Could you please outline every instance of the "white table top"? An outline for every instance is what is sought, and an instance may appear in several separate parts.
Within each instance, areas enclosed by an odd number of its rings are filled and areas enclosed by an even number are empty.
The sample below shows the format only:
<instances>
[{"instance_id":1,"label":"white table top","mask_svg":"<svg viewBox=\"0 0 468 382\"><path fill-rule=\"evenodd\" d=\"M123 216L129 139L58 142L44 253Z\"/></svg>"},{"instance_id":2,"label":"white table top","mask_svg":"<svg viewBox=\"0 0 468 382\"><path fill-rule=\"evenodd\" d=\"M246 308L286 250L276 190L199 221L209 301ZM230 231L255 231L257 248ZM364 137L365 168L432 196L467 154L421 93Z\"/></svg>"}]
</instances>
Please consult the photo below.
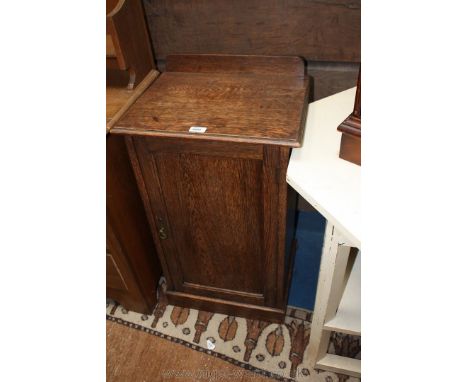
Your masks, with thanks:
<instances>
[{"instance_id":1,"label":"white table top","mask_svg":"<svg viewBox=\"0 0 468 382\"><path fill-rule=\"evenodd\" d=\"M287 182L315 208L349 240L350 244L359 248L361 243L360 192L361 167L339 158L341 135L336 129L339 125L353 110L356 89L355 87L309 104L309 108L303 144L301 148L293 149L287 172Z\"/></svg>"}]
</instances>

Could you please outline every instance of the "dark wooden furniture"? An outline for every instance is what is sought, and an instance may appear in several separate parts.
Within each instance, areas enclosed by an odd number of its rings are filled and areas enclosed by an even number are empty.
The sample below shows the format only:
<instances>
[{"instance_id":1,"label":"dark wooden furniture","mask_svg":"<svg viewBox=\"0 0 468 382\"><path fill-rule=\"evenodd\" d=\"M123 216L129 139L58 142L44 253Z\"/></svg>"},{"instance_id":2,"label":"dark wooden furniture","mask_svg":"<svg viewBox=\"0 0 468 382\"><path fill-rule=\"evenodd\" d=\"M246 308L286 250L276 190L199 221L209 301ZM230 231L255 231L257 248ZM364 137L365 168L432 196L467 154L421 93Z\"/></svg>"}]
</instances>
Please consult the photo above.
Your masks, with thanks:
<instances>
[{"instance_id":1,"label":"dark wooden furniture","mask_svg":"<svg viewBox=\"0 0 468 382\"><path fill-rule=\"evenodd\" d=\"M361 4L360 0L267 0L144 0L144 4L152 43L159 69L164 71L164 64L167 56L173 54L220 54L277 55L302 56L307 62L307 73L314 79L311 83L311 93L314 101L355 86L361 59L360 54L360 44Z\"/></svg>"},{"instance_id":2,"label":"dark wooden furniture","mask_svg":"<svg viewBox=\"0 0 468 382\"><path fill-rule=\"evenodd\" d=\"M342 133L339 157L355 164L361 165L361 95L360 72L359 74L354 107L353 111L347 119L341 123L338 129Z\"/></svg>"},{"instance_id":3,"label":"dark wooden furniture","mask_svg":"<svg viewBox=\"0 0 468 382\"><path fill-rule=\"evenodd\" d=\"M125 112L128 108L154 80L158 75L152 53L141 0L107 0L106 33L106 79L107 117L106 125L109 132L115 123Z\"/></svg>"},{"instance_id":4,"label":"dark wooden furniture","mask_svg":"<svg viewBox=\"0 0 468 382\"><path fill-rule=\"evenodd\" d=\"M113 73L126 83L127 89L132 89L140 83L145 77L155 66L144 16L141 0L106 0L107 11L106 24L106 66L108 70L114 70L121 73Z\"/></svg>"},{"instance_id":5,"label":"dark wooden furniture","mask_svg":"<svg viewBox=\"0 0 468 382\"><path fill-rule=\"evenodd\" d=\"M280 55L301 56L306 60L306 70L311 79L310 90L310 102L335 94L355 86L358 75L361 58L361 0L320 1L308 0L162 0L143 0L153 49L159 71L165 71L166 56L174 54L220 54ZM311 206L299 197L298 209L311 209Z\"/></svg>"},{"instance_id":6,"label":"dark wooden furniture","mask_svg":"<svg viewBox=\"0 0 468 382\"><path fill-rule=\"evenodd\" d=\"M143 313L151 313L156 303L156 287L161 274L161 268L156 253L147 221L123 138L111 134L107 136L106 151L106 168L107 172L106 211L107 229L106 244L106 286L107 296L117 301L128 309Z\"/></svg>"},{"instance_id":7,"label":"dark wooden furniture","mask_svg":"<svg viewBox=\"0 0 468 382\"><path fill-rule=\"evenodd\" d=\"M161 268L159 264L144 210L126 149L123 137L108 134L106 138L106 253L106 295L124 305L127 309L150 314L156 303L156 287L161 274ZM106 92L107 98L106 125L108 133L119 118L147 87L154 81L158 73L155 69L147 35L145 40L141 41L145 36L143 11L139 0L108 1L107 34L107 83Z\"/></svg>"},{"instance_id":8,"label":"dark wooden furniture","mask_svg":"<svg viewBox=\"0 0 468 382\"><path fill-rule=\"evenodd\" d=\"M291 148L301 145L307 109L309 80L305 73L303 61L297 57L236 56L212 55L176 55L168 57L166 70L130 108L126 114L113 128L113 133L126 135L127 145L168 286L167 296L171 304L266 320L281 321L284 317L293 249L296 194L286 186L286 172Z\"/></svg>"}]
</instances>

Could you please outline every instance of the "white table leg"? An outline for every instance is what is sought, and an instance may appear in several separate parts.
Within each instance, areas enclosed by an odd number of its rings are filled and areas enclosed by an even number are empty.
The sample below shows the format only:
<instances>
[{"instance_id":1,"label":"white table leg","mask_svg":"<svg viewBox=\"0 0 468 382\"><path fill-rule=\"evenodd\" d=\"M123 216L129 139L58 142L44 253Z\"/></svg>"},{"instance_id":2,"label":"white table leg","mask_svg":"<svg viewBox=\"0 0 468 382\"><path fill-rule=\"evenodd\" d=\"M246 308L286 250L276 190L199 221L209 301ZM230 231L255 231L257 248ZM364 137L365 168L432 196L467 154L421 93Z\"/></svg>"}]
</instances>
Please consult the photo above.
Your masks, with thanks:
<instances>
[{"instance_id":1,"label":"white table leg","mask_svg":"<svg viewBox=\"0 0 468 382\"><path fill-rule=\"evenodd\" d=\"M319 360L325 356L329 342L330 335L330 331L324 329L324 323L334 317L339 305L343 291L343 282L347 266L350 251L350 247L346 246L343 238L333 225L327 222L322 252L319 277L318 283L309 344L307 350L309 359L314 367Z\"/></svg>"}]
</instances>

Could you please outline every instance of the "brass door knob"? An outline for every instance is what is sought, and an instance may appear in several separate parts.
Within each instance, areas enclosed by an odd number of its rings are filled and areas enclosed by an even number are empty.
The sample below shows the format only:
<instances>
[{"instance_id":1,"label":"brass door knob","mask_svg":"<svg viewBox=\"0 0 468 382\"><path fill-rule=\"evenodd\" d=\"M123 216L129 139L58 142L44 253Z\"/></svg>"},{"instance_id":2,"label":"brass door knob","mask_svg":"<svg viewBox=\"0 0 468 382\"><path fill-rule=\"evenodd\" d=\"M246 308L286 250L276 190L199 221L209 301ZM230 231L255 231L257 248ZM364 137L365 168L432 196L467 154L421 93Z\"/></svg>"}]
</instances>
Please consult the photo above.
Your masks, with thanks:
<instances>
[{"instance_id":1,"label":"brass door knob","mask_svg":"<svg viewBox=\"0 0 468 382\"><path fill-rule=\"evenodd\" d=\"M161 227L159 230L159 235L160 239L164 240L167 239L167 234L164 227Z\"/></svg>"}]
</instances>

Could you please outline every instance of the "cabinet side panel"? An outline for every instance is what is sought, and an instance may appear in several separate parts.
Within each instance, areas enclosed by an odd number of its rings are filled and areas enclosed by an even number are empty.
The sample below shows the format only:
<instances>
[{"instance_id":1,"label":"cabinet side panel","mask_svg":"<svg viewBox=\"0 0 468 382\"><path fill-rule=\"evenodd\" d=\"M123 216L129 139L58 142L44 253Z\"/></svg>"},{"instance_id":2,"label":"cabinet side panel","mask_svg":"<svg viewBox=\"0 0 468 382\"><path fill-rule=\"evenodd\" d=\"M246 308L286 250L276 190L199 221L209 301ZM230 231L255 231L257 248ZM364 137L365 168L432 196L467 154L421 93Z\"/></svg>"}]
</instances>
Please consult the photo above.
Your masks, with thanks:
<instances>
[{"instance_id":1,"label":"cabinet side panel","mask_svg":"<svg viewBox=\"0 0 468 382\"><path fill-rule=\"evenodd\" d=\"M290 246L289 237L287 237L287 227L289 211L290 206L288 204L288 186L286 180L286 174L291 150L286 147L277 147L278 153L278 162L276 163L277 171L277 177L278 193L277 191L278 203L276 208L278 223L277 227L278 233L277 256L276 306L281 308L284 306L287 287L288 286L284 284L287 279L287 272L289 265L289 258L285 257L290 255Z\"/></svg>"},{"instance_id":2,"label":"cabinet side panel","mask_svg":"<svg viewBox=\"0 0 468 382\"><path fill-rule=\"evenodd\" d=\"M264 151L263 172L262 176L263 186L263 214L264 218L263 225L263 248L265 259L264 265L265 279L265 300L267 306L276 306L277 302L278 253L279 238L278 235L278 207L281 211L281 205L279 205L278 191L278 174L279 150L277 146L270 146L264 145Z\"/></svg>"},{"instance_id":3,"label":"cabinet side panel","mask_svg":"<svg viewBox=\"0 0 468 382\"><path fill-rule=\"evenodd\" d=\"M122 272L126 268L124 278L129 285L128 279L132 278L137 288L133 289L129 288L131 294L144 301L138 306L146 306L146 311L151 311L156 301L156 287L161 274L161 269L153 243L143 207L128 156L123 137L108 135L106 143L106 212L108 241L113 243L113 257ZM114 239L109 241L111 231ZM119 263L120 258L124 258L125 262Z\"/></svg>"},{"instance_id":4,"label":"cabinet side panel","mask_svg":"<svg viewBox=\"0 0 468 382\"><path fill-rule=\"evenodd\" d=\"M264 267L266 276L265 287L265 297L267 305L282 309L284 308L285 298L285 263L286 241L287 199L287 194L286 171L289 159L290 149L286 147L270 146L265 145L264 150L263 175L263 197L264 219L264 247L265 263Z\"/></svg>"}]
</instances>

